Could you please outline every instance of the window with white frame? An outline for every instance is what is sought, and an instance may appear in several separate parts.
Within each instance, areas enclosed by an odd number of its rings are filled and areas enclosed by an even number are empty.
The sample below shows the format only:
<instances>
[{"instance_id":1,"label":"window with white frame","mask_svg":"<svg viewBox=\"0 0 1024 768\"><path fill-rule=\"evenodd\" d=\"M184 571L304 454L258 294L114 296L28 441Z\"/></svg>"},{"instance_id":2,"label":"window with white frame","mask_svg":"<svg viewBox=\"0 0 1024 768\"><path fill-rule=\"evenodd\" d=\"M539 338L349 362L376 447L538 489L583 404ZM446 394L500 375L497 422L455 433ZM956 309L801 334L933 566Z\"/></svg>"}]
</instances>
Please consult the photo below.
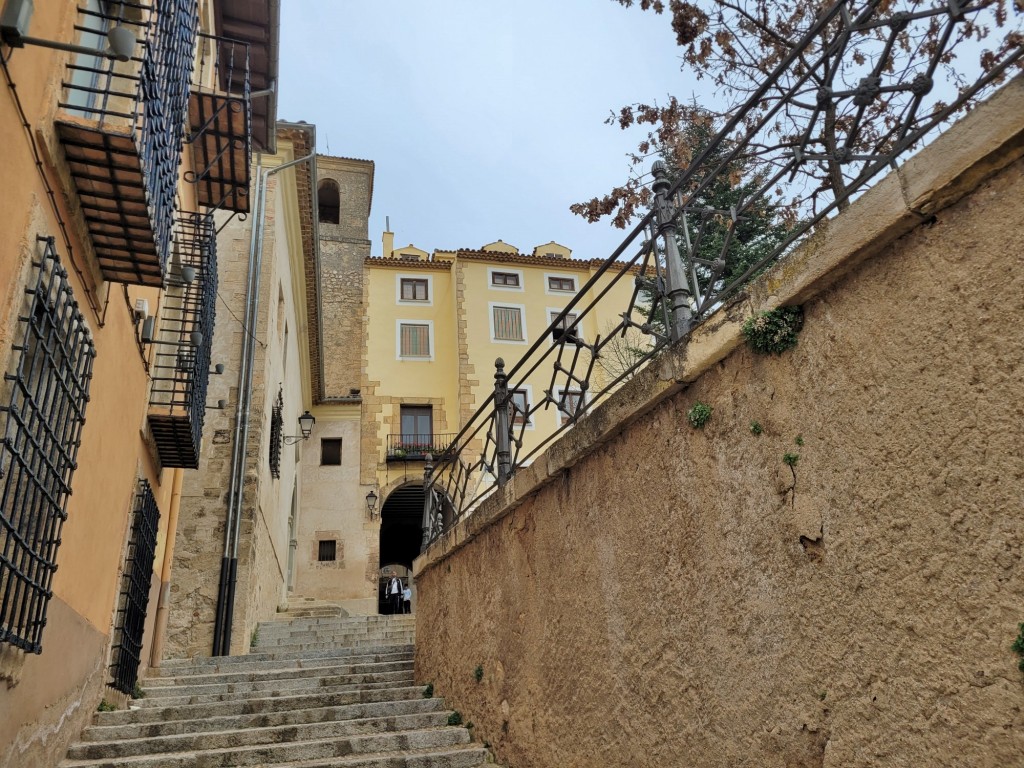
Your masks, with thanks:
<instances>
[{"instance_id":1,"label":"window with white frame","mask_svg":"<svg viewBox=\"0 0 1024 768\"><path fill-rule=\"evenodd\" d=\"M514 306L492 305L492 336L494 340L505 341L525 341L522 307Z\"/></svg>"},{"instance_id":2,"label":"window with white frame","mask_svg":"<svg viewBox=\"0 0 1024 768\"><path fill-rule=\"evenodd\" d=\"M399 321L399 358L416 358L429 359L431 355L431 324L404 322Z\"/></svg>"},{"instance_id":3,"label":"window with white frame","mask_svg":"<svg viewBox=\"0 0 1024 768\"><path fill-rule=\"evenodd\" d=\"M564 338L567 343L578 343L581 339L582 334L577 324L578 318L578 313L567 313L564 317L559 320L562 310L554 309L549 309L549 322L552 326L552 341L556 343Z\"/></svg>"},{"instance_id":4,"label":"window with white frame","mask_svg":"<svg viewBox=\"0 0 1024 768\"><path fill-rule=\"evenodd\" d=\"M528 390L524 388L518 389L510 390L511 411L510 416L510 421L512 425L530 425L531 423L528 414L531 406L530 399L530 394Z\"/></svg>"},{"instance_id":5,"label":"window with white frame","mask_svg":"<svg viewBox=\"0 0 1024 768\"><path fill-rule=\"evenodd\" d=\"M429 283L427 279L423 278L400 278L400 300L405 301L427 302L429 299Z\"/></svg>"},{"instance_id":6,"label":"window with white frame","mask_svg":"<svg viewBox=\"0 0 1024 768\"><path fill-rule=\"evenodd\" d=\"M578 411L585 400L584 393L581 391L573 388L565 389L559 387L555 389L555 404L558 415L558 422L559 426L564 425L571 421Z\"/></svg>"},{"instance_id":7,"label":"window with white frame","mask_svg":"<svg viewBox=\"0 0 1024 768\"><path fill-rule=\"evenodd\" d=\"M490 270L490 282L492 286L507 288L520 288L522 283L521 278L521 274L518 272Z\"/></svg>"},{"instance_id":8,"label":"window with white frame","mask_svg":"<svg viewBox=\"0 0 1024 768\"><path fill-rule=\"evenodd\" d=\"M549 291L556 292L575 292L576 288L576 282L575 277L554 275L547 275L547 287Z\"/></svg>"}]
</instances>

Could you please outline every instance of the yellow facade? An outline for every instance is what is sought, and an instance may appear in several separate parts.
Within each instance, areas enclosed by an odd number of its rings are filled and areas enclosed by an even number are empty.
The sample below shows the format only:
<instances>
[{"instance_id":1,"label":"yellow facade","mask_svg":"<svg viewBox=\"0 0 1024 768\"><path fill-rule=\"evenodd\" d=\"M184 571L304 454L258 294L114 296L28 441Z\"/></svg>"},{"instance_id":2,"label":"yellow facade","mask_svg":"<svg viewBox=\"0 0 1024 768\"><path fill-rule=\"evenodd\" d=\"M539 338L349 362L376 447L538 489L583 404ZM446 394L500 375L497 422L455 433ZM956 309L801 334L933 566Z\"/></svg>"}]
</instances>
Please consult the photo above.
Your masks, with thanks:
<instances>
[{"instance_id":1,"label":"yellow facade","mask_svg":"<svg viewBox=\"0 0 1024 768\"><path fill-rule=\"evenodd\" d=\"M0 766L54 766L103 697L122 703L126 697L108 687L112 648L125 586L123 579L133 514L144 481L160 513L152 567L142 587L150 596L139 662L140 674L150 662L161 582L169 576L173 545L168 546L168 528L177 515L177 494L185 468L172 466L158 448L149 421L158 343L144 343L136 302L145 300L158 342L169 326L168 309L175 301L165 289L175 268L170 257L160 271L143 279L114 279L105 239L96 232L95 215L87 209L89 184L73 161L76 148L61 125L76 125L130 142L137 140L128 121L99 123L75 110L65 82L74 82L81 55L30 45L15 48L0 45L5 80L0 87L0 140L4 161L0 167L0 360L7 377L0 387L0 430L5 438L65 427L74 422L37 391L32 404L25 394L21 413L33 412L50 427L41 428L38 421L19 432L14 411L6 411L20 386L29 391L48 376L71 376L67 353L57 351L51 336L46 353L27 327L72 328L51 295L46 303L29 293L42 271L67 269L66 280L94 354L87 398L77 402L85 414L65 508L67 516L54 546L56 568L39 616L45 623L37 638L17 622L18 595L7 592L0 636ZM87 40L74 29L82 23L76 3L36 3L27 35L45 40L103 46L104 39ZM178 211L201 211L197 185L192 182L192 152L184 147L172 197ZM0 506L6 529L33 530L20 521L37 515L44 506L12 491ZM36 477L46 477L44 462L22 441L0 457L0 484L15 474L18 461L30 461ZM26 554L0 568L0 586L11 587L28 567ZM135 170L119 171L123 187L102 205L128 206L136 188L126 181ZM215 33L213 0L202 0L197 9L198 29ZM30 357L44 362L31 373L17 370ZM57 433L53 444L74 451L73 441ZM9 532L1 548L9 555L15 551ZM138 214L153 217L159 202ZM110 240L126 236L113 225ZM98 164L118 161L98 153ZM188 80L183 73L182 88L187 101ZM135 62L115 65L126 72ZM52 238L53 261L46 239Z\"/></svg>"},{"instance_id":2,"label":"yellow facade","mask_svg":"<svg viewBox=\"0 0 1024 768\"><path fill-rule=\"evenodd\" d=\"M499 240L475 251L426 251L410 246L394 248L392 233L383 234L384 256L365 260L366 335L363 392L363 481L378 484L384 509L381 538L381 568L402 570L403 562L388 544L389 536L413 537L412 507L400 511L407 520L404 532L388 532L388 498L396 491L422 484L425 448L444 449L493 392L496 358L502 358L509 373L540 338L535 357L553 344L548 329L595 274L602 262L573 259L569 248L552 242L523 254L514 246ZM633 289L632 279L619 281L577 327L584 341L593 342L615 324L629 303ZM522 428L513 427L523 440L518 459L529 461L529 453L542 448L567 417L552 402L536 411ZM556 399L561 395L561 385L552 386L552 356L528 376L516 375L510 381L527 408L533 408L551 392ZM583 294L576 307L585 308L613 278L608 273ZM409 329L404 339L402 326L427 327L429 352L417 347L420 330ZM607 374L597 365L589 386L598 390L607 380ZM419 440L427 416L424 407L429 407L431 440ZM483 477L484 488L493 480Z\"/></svg>"}]
</instances>

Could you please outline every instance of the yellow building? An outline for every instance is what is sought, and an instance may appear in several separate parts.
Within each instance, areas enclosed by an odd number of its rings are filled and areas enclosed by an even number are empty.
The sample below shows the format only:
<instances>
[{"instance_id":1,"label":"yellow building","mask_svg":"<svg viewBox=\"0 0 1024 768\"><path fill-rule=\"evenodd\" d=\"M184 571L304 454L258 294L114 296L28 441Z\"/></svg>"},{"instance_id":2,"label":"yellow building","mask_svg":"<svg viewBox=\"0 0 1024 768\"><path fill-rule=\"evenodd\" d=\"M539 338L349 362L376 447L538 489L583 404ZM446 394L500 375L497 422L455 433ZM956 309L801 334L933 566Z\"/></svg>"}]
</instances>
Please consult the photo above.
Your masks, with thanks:
<instances>
[{"instance_id":1,"label":"yellow building","mask_svg":"<svg viewBox=\"0 0 1024 768\"><path fill-rule=\"evenodd\" d=\"M0 356L5 374L0 397L0 766L53 766L103 699L122 705L144 669L159 656L154 626L164 619L179 496L185 473L200 464L217 286L215 221L249 209L249 152L272 150L277 46L277 4L227 0L163 0L157 5L100 2L41 3L7 0L2 13L0 136L4 159L0 173Z\"/></svg>"},{"instance_id":2,"label":"yellow building","mask_svg":"<svg viewBox=\"0 0 1024 768\"><path fill-rule=\"evenodd\" d=\"M477 250L427 251L411 246L394 248L392 233L383 233L383 255L365 260L366 323L361 391L363 403L362 482L379 487L381 516L379 561L382 571L393 569L405 575L418 554L423 536L423 474L425 454L441 455L494 390L495 360L502 357L507 372L536 344L551 346L563 332L592 343L619 320L615 313L627 308L633 291L633 280L619 280L592 312L578 318L577 311L564 312L582 290L577 308L586 306L609 286L613 273L605 273L584 291L604 261L573 259L569 247L550 241L527 253L499 240ZM519 460L530 461L530 454L546 445L553 433L568 421L590 391L553 382L551 363L513 380L513 432L523 442L517 450ZM599 391L610 374L597 364L589 388ZM486 472L473 480L485 488L495 481ZM586 355L590 353L581 345L568 345Z\"/></svg>"}]
</instances>

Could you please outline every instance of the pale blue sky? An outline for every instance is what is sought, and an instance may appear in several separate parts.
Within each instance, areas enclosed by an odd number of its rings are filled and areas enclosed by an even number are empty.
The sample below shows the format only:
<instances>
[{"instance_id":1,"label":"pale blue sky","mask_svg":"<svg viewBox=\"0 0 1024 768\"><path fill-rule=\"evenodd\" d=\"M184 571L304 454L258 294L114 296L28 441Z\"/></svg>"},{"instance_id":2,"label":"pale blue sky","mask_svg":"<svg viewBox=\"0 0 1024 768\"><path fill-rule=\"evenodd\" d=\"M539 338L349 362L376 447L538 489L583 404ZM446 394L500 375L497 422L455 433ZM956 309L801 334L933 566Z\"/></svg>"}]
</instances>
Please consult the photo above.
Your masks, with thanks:
<instances>
[{"instance_id":1,"label":"pale blue sky","mask_svg":"<svg viewBox=\"0 0 1024 768\"><path fill-rule=\"evenodd\" d=\"M577 258L605 258L625 235L606 223L588 224L568 211L569 204L606 191L625 180L628 170L627 156L642 135L602 124L611 110L638 100L663 99L668 92L688 98L695 85L680 72L678 53L667 17L624 8L610 0L434 0L428 3L409 0L284 0L282 15L280 118L317 124L319 152L375 160L376 174L370 229L373 255L380 254L380 235L388 215L399 246L411 243L428 250L477 247L500 238L526 251L554 239L570 247Z\"/></svg>"}]
</instances>

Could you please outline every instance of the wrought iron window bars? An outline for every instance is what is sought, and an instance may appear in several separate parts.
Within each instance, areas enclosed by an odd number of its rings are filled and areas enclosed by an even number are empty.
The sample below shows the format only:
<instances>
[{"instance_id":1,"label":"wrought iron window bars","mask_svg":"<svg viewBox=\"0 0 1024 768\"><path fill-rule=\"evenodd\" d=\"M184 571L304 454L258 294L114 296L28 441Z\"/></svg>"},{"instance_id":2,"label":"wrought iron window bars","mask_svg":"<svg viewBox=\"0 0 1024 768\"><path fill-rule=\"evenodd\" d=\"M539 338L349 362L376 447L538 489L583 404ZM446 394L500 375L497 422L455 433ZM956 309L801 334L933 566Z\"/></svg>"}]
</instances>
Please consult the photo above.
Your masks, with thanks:
<instances>
[{"instance_id":1,"label":"wrought iron window bars","mask_svg":"<svg viewBox=\"0 0 1024 768\"><path fill-rule=\"evenodd\" d=\"M198 464L205 410L215 318L217 286L216 232L212 214L187 213L179 215L175 232L175 255L160 310L160 326L154 341L148 421L163 466L196 468ZM193 279L189 282L184 279L186 273Z\"/></svg>"},{"instance_id":2,"label":"wrought iron window bars","mask_svg":"<svg viewBox=\"0 0 1024 768\"><path fill-rule=\"evenodd\" d=\"M0 446L0 641L32 653L42 653L41 643L62 529L88 402L95 348L51 236L40 239L42 254L33 264L33 278L25 290L26 304L18 318L23 330L4 378L7 405L0 407L4 420L4 438Z\"/></svg>"},{"instance_id":3,"label":"wrought iron window bars","mask_svg":"<svg viewBox=\"0 0 1024 768\"><path fill-rule=\"evenodd\" d=\"M101 35L115 23L128 28L139 41L135 56L126 62L80 53L68 63L57 128L103 276L112 281L160 286L171 243L175 200L193 62L198 15L196 0L165 0L158 5L152 2L82 0L76 29L84 40Z\"/></svg>"},{"instance_id":4,"label":"wrought iron window bars","mask_svg":"<svg viewBox=\"0 0 1024 768\"><path fill-rule=\"evenodd\" d=\"M272 478L279 479L283 436L283 389L279 388L278 395L272 407L269 440L269 467Z\"/></svg>"},{"instance_id":5,"label":"wrought iron window bars","mask_svg":"<svg viewBox=\"0 0 1024 768\"><path fill-rule=\"evenodd\" d=\"M147 480L140 480L135 498L124 572L115 620L110 670L111 680L108 685L124 693L132 694L137 684L155 554L160 513L150 485Z\"/></svg>"},{"instance_id":6,"label":"wrought iron window bars","mask_svg":"<svg viewBox=\"0 0 1024 768\"><path fill-rule=\"evenodd\" d=\"M879 3L875 0L836 0L811 19L776 66L735 110L686 169L673 179L662 162L654 164L653 206L508 373L498 359L494 391L466 423L436 467L429 460L425 467L424 547L473 509L625 380L631 377L668 343L679 340L739 293L748 280L788 254L819 222L837 213L911 150L930 139L957 110L997 86L1024 58L1024 45L1013 46L971 75L947 63L965 23L991 25L998 8L990 2ZM758 256L735 274L726 269L743 240L743 221L766 211L786 210L792 223L781 237L753 250ZM753 170L743 195L727 211L708 207L704 197L714 184L730 179L738 164ZM567 417L565 425L523 452L523 431L537 410L556 407ZM620 321L590 342L563 331L570 316L580 325L600 307ZM549 383L542 398L525 410L509 393L524 388L534 376L547 376ZM609 309L608 293L623 280L634 281L628 305ZM839 127L838 143L831 142L823 126L827 119ZM876 111L873 127L866 117L868 106ZM567 407L567 392L577 407Z\"/></svg>"},{"instance_id":7,"label":"wrought iron window bars","mask_svg":"<svg viewBox=\"0 0 1024 768\"><path fill-rule=\"evenodd\" d=\"M186 141L192 148L195 169L185 173L185 180L196 184L200 204L208 208L247 213L250 207L249 197L252 139L252 112L249 45L243 42L204 34L199 34L200 59L196 85L192 90L189 101L189 132Z\"/></svg>"}]
</instances>

